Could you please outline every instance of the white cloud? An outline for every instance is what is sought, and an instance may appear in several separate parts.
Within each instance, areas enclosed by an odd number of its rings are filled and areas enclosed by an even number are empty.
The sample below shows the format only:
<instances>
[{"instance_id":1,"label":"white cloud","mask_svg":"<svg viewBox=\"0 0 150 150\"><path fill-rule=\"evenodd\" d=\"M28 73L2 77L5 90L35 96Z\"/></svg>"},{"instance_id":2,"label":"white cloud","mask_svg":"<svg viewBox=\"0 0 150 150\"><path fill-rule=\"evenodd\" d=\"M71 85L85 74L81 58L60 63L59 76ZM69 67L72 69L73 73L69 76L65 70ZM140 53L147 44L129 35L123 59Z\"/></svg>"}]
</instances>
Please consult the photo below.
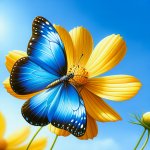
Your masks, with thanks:
<instances>
[{"instance_id":1,"label":"white cloud","mask_svg":"<svg viewBox=\"0 0 150 150\"><path fill-rule=\"evenodd\" d=\"M109 139L105 139L98 141L95 143L96 145L95 149L93 150L113 150L111 149L116 150L120 150L120 146L116 141L111 138L107 138ZM99 147L96 146L98 146L99 144Z\"/></svg>"},{"instance_id":2,"label":"white cloud","mask_svg":"<svg viewBox=\"0 0 150 150\"><path fill-rule=\"evenodd\" d=\"M117 143L114 139L110 138L106 138L108 139L97 140L93 141L95 140L90 141L90 142L83 146L83 149L88 149L91 150L89 149L96 150L120 150L121 149L119 143Z\"/></svg>"},{"instance_id":3,"label":"white cloud","mask_svg":"<svg viewBox=\"0 0 150 150\"><path fill-rule=\"evenodd\" d=\"M79 143L79 140L70 140L67 142L62 140L58 142L55 148L54 149L54 150L63 149L61 150L68 149L77 150L77 149L81 150L79 149L86 150L120 150L121 148L120 144L112 138L107 138L105 139L98 139L94 140L80 141Z\"/></svg>"}]
</instances>

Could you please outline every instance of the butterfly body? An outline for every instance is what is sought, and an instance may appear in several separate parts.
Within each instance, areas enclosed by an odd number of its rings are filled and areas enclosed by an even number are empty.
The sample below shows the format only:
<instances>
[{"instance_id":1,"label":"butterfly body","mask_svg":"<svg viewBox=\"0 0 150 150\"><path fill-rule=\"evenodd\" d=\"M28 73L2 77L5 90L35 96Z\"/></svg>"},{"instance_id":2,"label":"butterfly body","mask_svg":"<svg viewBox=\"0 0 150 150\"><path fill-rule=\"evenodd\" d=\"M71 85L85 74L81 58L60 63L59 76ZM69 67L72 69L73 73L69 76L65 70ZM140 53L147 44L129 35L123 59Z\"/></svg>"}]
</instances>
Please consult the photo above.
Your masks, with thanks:
<instances>
[{"instance_id":1,"label":"butterfly body","mask_svg":"<svg viewBox=\"0 0 150 150\"><path fill-rule=\"evenodd\" d=\"M74 72L67 73L67 59L64 45L59 35L56 30L50 22L44 18L39 16L34 19L32 26L32 35L28 45L27 52L28 56L22 58L17 61L14 65L11 72L10 79L10 84L13 91L20 95L24 95L28 94L35 93L35 95L25 102L21 109L22 115L26 121L32 125L39 126L44 126L50 124L58 128L66 130L72 134L78 137L84 135L86 128L86 110L84 106L84 102L81 97L76 88L69 80L74 78Z\"/></svg>"},{"instance_id":2,"label":"butterfly body","mask_svg":"<svg viewBox=\"0 0 150 150\"><path fill-rule=\"evenodd\" d=\"M59 79L51 83L45 88L48 88L46 89L51 88L63 82L65 83L66 81L66 83L70 81L68 80L74 77L74 73L69 73L71 74L65 75Z\"/></svg>"}]
</instances>

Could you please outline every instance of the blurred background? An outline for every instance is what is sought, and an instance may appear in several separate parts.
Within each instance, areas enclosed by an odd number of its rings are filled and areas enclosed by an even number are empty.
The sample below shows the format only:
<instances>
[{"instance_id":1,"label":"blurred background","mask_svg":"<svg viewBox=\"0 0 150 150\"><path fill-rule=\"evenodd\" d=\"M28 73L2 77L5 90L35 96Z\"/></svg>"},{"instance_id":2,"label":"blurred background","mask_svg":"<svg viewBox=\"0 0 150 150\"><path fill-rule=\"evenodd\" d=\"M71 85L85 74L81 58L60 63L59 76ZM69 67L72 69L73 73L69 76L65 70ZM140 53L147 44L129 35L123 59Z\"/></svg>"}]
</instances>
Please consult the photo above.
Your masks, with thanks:
<instances>
[{"instance_id":1,"label":"blurred background","mask_svg":"<svg viewBox=\"0 0 150 150\"><path fill-rule=\"evenodd\" d=\"M138 95L129 101L121 102L112 102L108 100L105 101L109 104L122 116L123 120L115 123L98 123L99 129L98 136L92 140L84 141L79 140L72 136L66 137L59 137L54 149L55 150L65 150L69 149L76 150L127 150L132 150L136 143L143 129L139 126L131 125L129 122L131 113L141 114L150 110L150 68L150 1L146 0L128 0L124 1L116 0L91 0L93 1L85 0L46 0L40 1L34 0L30 1L28 0L24 1L14 0L13 1L7 0L0 0L0 84L0 111L5 115L7 123L7 131L5 136L18 129L24 126L29 126L21 115L21 107L25 101L16 99L6 92L2 84L2 83L9 75L9 74L5 66L5 56L12 50L19 50L26 51L26 48L31 35L31 27L33 19L37 16L42 16L46 18L51 22L65 27L68 31L77 26L83 26L89 30L93 37L95 45L104 37L113 33L118 33L123 36L127 44L128 49L125 57L119 65L107 73L107 75L123 74L127 74L135 76L141 81L143 85ZM47 150L48 150L55 136L54 134L50 133L47 127L45 127L38 136L46 136L48 140ZM32 136L37 129L37 127L32 127ZM146 150L150 150L150 142L146 149Z\"/></svg>"}]
</instances>

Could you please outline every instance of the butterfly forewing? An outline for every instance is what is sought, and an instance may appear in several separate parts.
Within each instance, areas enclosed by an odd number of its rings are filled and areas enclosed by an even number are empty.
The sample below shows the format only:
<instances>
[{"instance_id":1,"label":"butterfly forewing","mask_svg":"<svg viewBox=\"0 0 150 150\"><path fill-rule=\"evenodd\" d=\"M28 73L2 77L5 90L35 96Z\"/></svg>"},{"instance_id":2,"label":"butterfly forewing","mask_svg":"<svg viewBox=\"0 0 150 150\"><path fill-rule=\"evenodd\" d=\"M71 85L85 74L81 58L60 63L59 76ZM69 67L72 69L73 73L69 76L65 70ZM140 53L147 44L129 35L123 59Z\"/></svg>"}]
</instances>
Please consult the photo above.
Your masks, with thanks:
<instances>
[{"instance_id":1,"label":"butterfly forewing","mask_svg":"<svg viewBox=\"0 0 150 150\"><path fill-rule=\"evenodd\" d=\"M27 52L29 56L37 58L39 63L42 62L43 62L46 68L54 70L60 75L65 75L67 71L67 62L66 58L65 49L63 43L60 38L56 30L53 26L49 21L42 17L36 17L33 22L32 27L32 36L29 42L28 46L28 50Z\"/></svg>"},{"instance_id":2,"label":"butterfly forewing","mask_svg":"<svg viewBox=\"0 0 150 150\"><path fill-rule=\"evenodd\" d=\"M59 78L59 77L53 74L48 72L44 69L29 59L29 57L24 57L20 59L14 64L12 71L11 70L10 83L12 88L16 93L21 95L33 93L44 89L48 84L54 81Z\"/></svg>"}]
</instances>

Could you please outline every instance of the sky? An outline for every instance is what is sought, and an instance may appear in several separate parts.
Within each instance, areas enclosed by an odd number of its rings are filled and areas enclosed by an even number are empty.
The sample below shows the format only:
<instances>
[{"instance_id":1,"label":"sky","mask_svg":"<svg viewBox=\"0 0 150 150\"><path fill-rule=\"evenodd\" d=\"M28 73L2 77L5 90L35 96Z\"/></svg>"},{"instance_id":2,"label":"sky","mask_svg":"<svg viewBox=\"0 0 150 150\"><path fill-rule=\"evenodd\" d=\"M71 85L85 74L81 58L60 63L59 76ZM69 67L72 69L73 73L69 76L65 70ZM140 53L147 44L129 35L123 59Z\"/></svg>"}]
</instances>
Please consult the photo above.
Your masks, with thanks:
<instances>
[{"instance_id":1,"label":"sky","mask_svg":"<svg viewBox=\"0 0 150 150\"><path fill-rule=\"evenodd\" d=\"M68 31L77 26L83 26L89 30L94 40L94 46L102 39L108 35L113 34L111 33L120 34L125 39L127 46L127 54L120 64L104 75L126 74L136 76L141 81L143 86L137 95L129 101L121 102L113 102L108 100L104 100L110 105L122 116L123 120L115 123L98 123L99 131L97 137L92 140L83 141L79 140L72 136L66 137L59 137L54 149L55 150L68 150L66 149L79 150L132 150L143 130L141 127L129 124L131 118L130 114L140 114L150 111L150 97L149 93L150 81L150 70L149 72L150 64L150 9L150 1L146 0L125 0L127 1L119 0L91 0L93 1L85 0L80 1L78 0L45 0L41 1L33 0L32 1L26 0L18 1L20 0L0 0L0 84L0 111L5 115L7 122L7 128L6 137L14 130L28 125L21 116L20 109L24 102L23 100L18 100L7 93L2 84L2 83L9 75L4 64L5 62L5 56L12 50L20 50L25 51L31 34L31 27L33 19L37 16L42 16L46 18L51 22L65 27ZM38 136L45 136L49 138L47 148L48 150L55 136L45 127ZM32 135L37 129L36 127L32 127ZM145 150L148 150L150 146L150 141L149 144Z\"/></svg>"}]
</instances>

